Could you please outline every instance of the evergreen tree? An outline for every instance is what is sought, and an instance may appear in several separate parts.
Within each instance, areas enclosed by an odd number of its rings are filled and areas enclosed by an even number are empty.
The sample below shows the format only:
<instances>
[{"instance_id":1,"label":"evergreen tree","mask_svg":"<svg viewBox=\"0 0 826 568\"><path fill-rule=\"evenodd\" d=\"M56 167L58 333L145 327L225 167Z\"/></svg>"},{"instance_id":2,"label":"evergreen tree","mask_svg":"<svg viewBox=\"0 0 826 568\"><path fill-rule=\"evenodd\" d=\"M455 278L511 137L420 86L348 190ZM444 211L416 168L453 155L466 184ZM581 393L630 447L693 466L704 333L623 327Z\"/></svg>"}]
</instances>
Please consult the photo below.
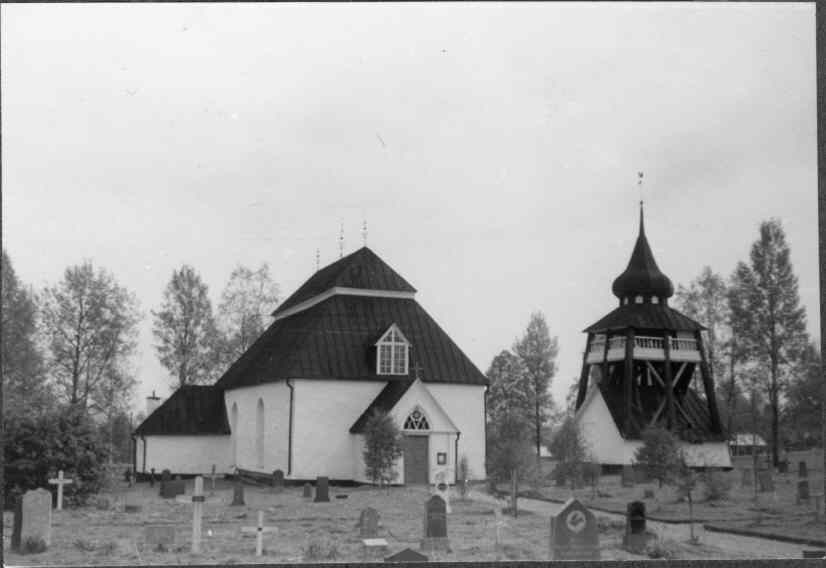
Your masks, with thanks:
<instances>
[{"instance_id":1,"label":"evergreen tree","mask_svg":"<svg viewBox=\"0 0 826 568\"><path fill-rule=\"evenodd\" d=\"M649 477L658 481L660 488L663 484L672 482L679 472L681 461L677 440L673 434L666 429L657 427L652 427L644 430L641 435L643 445L636 451L635 458L636 463L643 467Z\"/></svg>"},{"instance_id":2,"label":"evergreen tree","mask_svg":"<svg viewBox=\"0 0 826 568\"><path fill-rule=\"evenodd\" d=\"M37 323L37 313L35 301L32 294L27 292L17 276L7 253L4 248L0 262L0 275L2 279L0 290L2 301L0 332L0 369L3 379L3 411L5 417L10 413L30 413L45 410L51 402L43 366L43 358L36 341Z\"/></svg>"},{"instance_id":3,"label":"evergreen tree","mask_svg":"<svg viewBox=\"0 0 826 568\"><path fill-rule=\"evenodd\" d=\"M558 351L557 337L551 338L544 315L540 312L534 312L523 336L514 343L513 352L520 358L524 366L530 389L530 394L533 406L533 414L532 419L533 425L537 467L540 463L540 451L542 443L542 427L553 409L553 402L550 391L550 385L556 371L556 358Z\"/></svg>"},{"instance_id":4,"label":"evergreen tree","mask_svg":"<svg viewBox=\"0 0 826 568\"><path fill-rule=\"evenodd\" d=\"M211 305L206 284L192 267L184 264L179 270L175 270L164 292L160 310L152 313L154 317L153 334L158 342L155 346L161 363L177 381L178 387L190 384L205 384L214 379L217 372L217 334Z\"/></svg>"},{"instance_id":5,"label":"evergreen tree","mask_svg":"<svg viewBox=\"0 0 826 568\"><path fill-rule=\"evenodd\" d=\"M582 478L587 455L587 451L583 436L573 417L569 416L562 423L554 435L552 440L548 447L551 453L558 463L554 471L554 476L559 482L570 481L572 490L576 488L577 482Z\"/></svg>"},{"instance_id":6,"label":"evergreen tree","mask_svg":"<svg viewBox=\"0 0 826 568\"><path fill-rule=\"evenodd\" d=\"M779 461L779 426L781 395L787 385L790 371L797 363L807 343L805 311L799 304L798 281L793 272L790 253L780 221L774 219L761 223L759 239L752 246L749 265L742 262L738 263L733 279L734 294L740 298L732 307L732 319L736 328L742 330L743 345L749 355L768 371L768 380L757 382L756 387L764 389L771 407L772 420L771 443L773 464L777 465Z\"/></svg>"}]
</instances>

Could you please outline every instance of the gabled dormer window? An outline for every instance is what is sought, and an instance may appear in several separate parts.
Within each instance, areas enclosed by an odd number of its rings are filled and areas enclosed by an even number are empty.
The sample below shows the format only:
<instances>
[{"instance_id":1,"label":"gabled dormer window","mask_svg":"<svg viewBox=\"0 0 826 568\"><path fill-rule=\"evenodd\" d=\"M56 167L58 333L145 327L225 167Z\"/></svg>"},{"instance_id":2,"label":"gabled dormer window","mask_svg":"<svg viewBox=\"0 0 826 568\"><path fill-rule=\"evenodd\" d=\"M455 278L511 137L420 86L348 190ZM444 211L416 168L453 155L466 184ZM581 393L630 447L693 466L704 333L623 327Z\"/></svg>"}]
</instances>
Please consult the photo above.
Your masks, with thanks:
<instances>
[{"instance_id":1,"label":"gabled dormer window","mask_svg":"<svg viewBox=\"0 0 826 568\"><path fill-rule=\"evenodd\" d=\"M382 375L408 375L408 370L409 349L410 344L394 323L377 342L377 374Z\"/></svg>"}]
</instances>

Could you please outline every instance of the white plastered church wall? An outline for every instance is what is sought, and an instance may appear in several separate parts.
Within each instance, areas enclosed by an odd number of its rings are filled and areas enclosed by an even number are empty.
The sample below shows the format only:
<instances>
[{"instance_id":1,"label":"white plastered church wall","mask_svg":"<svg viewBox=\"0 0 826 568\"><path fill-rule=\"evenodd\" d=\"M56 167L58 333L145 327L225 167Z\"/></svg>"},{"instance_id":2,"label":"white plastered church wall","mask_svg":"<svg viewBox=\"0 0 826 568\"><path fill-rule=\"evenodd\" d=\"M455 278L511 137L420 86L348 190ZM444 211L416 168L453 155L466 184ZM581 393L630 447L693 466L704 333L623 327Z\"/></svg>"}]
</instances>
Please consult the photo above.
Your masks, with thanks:
<instances>
[{"instance_id":1,"label":"white plastered church wall","mask_svg":"<svg viewBox=\"0 0 826 568\"><path fill-rule=\"evenodd\" d=\"M289 422L290 390L285 381L280 381L225 391L224 400L231 431L231 440L227 450L230 462L235 464L239 469L264 473L270 473L279 468L287 475L288 470ZM263 404L263 439L260 444L264 455L259 457L258 418L258 409L259 399ZM235 404L237 412L232 411Z\"/></svg>"},{"instance_id":2,"label":"white plastered church wall","mask_svg":"<svg viewBox=\"0 0 826 568\"><path fill-rule=\"evenodd\" d=\"M293 468L291 478L312 479L318 476L325 476L335 479L352 479L359 463L364 464L360 454L353 451L353 436L348 430L387 383L380 381L322 380L297 379L292 382L295 386L293 446ZM287 409L285 416L290 415Z\"/></svg>"},{"instance_id":3,"label":"white plastered church wall","mask_svg":"<svg viewBox=\"0 0 826 568\"><path fill-rule=\"evenodd\" d=\"M165 469L169 469L172 474L203 474L210 473L214 464L217 474L232 473L232 462L230 450L230 436L220 435L161 435L142 437L138 436L136 470L149 473L153 467L158 475ZM144 461L144 446L145 448L145 464Z\"/></svg>"},{"instance_id":4,"label":"white plastered church wall","mask_svg":"<svg viewBox=\"0 0 826 568\"><path fill-rule=\"evenodd\" d=\"M459 459L466 455L472 479L482 480L487 478L485 464L486 460L485 419L484 412L486 387L482 385L470 385L435 383L426 383L427 387L456 426L460 433L458 448ZM453 455L453 448L448 455Z\"/></svg>"},{"instance_id":5,"label":"white plastered church wall","mask_svg":"<svg viewBox=\"0 0 826 568\"><path fill-rule=\"evenodd\" d=\"M576 415L575 421L580 427L587 450L599 464L632 465L635 461L636 452L643 445L641 440L627 440L622 437L599 390L595 389L588 397ZM679 445L687 465L693 467L732 467L726 442L707 442L695 444L680 442Z\"/></svg>"}]
</instances>

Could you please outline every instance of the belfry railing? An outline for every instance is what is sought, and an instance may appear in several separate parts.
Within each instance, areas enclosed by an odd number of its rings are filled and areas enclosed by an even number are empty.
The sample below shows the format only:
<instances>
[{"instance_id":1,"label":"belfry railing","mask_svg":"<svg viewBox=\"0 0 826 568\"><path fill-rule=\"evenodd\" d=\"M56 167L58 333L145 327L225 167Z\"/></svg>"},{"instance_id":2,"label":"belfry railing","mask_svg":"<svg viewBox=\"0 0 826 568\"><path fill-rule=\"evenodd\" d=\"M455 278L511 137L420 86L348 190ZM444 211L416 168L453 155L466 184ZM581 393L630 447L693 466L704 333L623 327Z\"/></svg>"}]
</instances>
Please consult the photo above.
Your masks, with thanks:
<instances>
[{"instance_id":1,"label":"belfry railing","mask_svg":"<svg viewBox=\"0 0 826 568\"><path fill-rule=\"evenodd\" d=\"M626 340L625 336L616 336L608 339L608 349L606 354L604 336L599 336L591 341L586 359L588 363L600 362L604 360L613 361L624 359ZM639 359L664 360L665 356L664 343L666 338L647 336L634 336L634 358ZM692 338L669 338L671 359L675 361L700 361L700 354L696 340Z\"/></svg>"}]
</instances>

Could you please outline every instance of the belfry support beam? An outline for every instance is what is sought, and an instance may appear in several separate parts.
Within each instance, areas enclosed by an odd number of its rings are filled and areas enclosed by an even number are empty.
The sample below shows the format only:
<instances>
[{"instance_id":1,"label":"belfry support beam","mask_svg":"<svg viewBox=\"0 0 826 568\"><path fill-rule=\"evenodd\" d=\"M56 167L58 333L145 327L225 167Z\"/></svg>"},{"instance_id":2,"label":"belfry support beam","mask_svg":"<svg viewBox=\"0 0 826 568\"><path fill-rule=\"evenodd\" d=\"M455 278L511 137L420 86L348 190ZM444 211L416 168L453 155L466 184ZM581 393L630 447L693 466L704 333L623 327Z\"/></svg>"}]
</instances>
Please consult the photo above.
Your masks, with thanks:
<instances>
[{"instance_id":1,"label":"belfry support beam","mask_svg":"<svg viewBox=\"0 0 826 568\"><path fill-rule=\"evenodd\" d=\"M722 433L722 429L714 391L713 379L706 357L705 346L703 342L701 331L696 331L695 336L700 354L701 359L700 364L700 369L712 424L712 428L715 433Z\"/></svg>"},{"instance_id":2,"label":"belfry support beam","mask_svg":"<svg viewBox=\"0 0 826 568\"><path fill-rule=\"evenodd\" d=\"M588 363L588 357L594 335L589 332L587 339L585 351L583 357L582 367L575 409L578 410L583 403L587 390L590 366Z\"/></svg>"},{"instance_id":3,"label":"belfry support beam","mask_svg":"<svg viewBox=\"0 0 826 568\"><path fill-rule=\"evenodd\" d=\"M633 356L635 333L633 328L628 328L626 332L625 357L624 373L623 377L624 383L624 403L625 408L624 425L624 429L626 437L630 437L632 412L632 398L633 376Z\"/></svg>"},{"instance_id":4,"label":"belfry support beam","mask_svg":"<svg viewBox=\"0 0 826 568\"><path fill-rule=\"evenodd\" d=\"M672 381L671 358L671 344L670 335L667 330L664 334L664 377L666 388L667 416L669 430L676 426L676 422L673 387Z\"/></svg>"}]
</instances>

